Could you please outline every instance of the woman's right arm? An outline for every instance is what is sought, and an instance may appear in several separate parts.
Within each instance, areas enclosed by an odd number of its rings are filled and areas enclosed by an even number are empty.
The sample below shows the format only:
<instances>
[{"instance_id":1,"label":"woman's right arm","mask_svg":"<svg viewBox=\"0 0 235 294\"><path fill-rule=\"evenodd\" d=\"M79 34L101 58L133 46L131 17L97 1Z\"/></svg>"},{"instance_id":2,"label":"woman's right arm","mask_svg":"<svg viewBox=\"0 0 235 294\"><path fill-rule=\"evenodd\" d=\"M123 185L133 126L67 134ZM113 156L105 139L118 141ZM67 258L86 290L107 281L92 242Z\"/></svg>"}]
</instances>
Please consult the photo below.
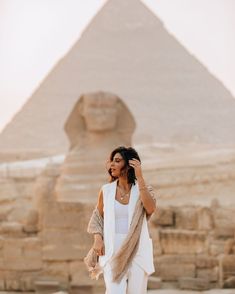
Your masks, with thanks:
<instances>
[{"instance_id":1,"label":"woman's right arm","mask_svg":"<svg viewBox=\"0 0 235 294\"><path fill-rule=\"evenodd\" d=\"M98 233L96 234L94 234L94 243L93 247L96 251L98 255L104 255L105 253L104 243L103 240L102 236ZM103 194L102 189L101 189L98 196L97 206L96 206L99 211L100 214L103 218Z\"/></svg>"},{"instance_id":2,"label":"woman's right arm","mask_svg":"<svg viewBox=\"0 0 235 294\"><path fill-rule=\"evenodd\" d=\"M97 207L101 216L103 217L103 194L102 189L101 189L98 196Z\"/></svg>"}]
</instances>

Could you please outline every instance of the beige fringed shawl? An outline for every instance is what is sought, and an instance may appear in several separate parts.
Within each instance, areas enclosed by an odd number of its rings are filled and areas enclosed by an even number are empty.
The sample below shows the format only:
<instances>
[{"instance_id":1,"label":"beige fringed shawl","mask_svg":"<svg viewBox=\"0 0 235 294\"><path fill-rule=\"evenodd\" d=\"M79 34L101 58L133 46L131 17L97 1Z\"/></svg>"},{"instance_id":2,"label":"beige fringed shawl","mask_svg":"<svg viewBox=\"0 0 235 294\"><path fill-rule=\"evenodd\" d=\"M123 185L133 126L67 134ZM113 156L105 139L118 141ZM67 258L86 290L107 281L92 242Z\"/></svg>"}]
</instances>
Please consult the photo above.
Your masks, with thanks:
<instances>
[{"instance_id":1,"label":"beige fringed shawl","mask_svg":"<svg viewBox=\"0 0 235 294\"><path fill-rule=\"evenodd\" d=\"M120 249L116 252L112 258L111 263L113 278L113 282L119 282L125 274L138 249L139 244L139 240L143 222L144 215L146 212L144 207L140 198L139 198L136 204L129 230L127 235ZM102 269L99 265L98 261L98 257L96 253L92 247L88 253L84 260L89 272L90 277L97 280L102 272ZM100 233L103 237L103 219L100 215L98 210L96 207L93 212L90 220L88 225L87 232L91 234ZM155 202L156 201L154 193L152 187L148 185L148 189ZM146 215L148 220L150 217L150 215Z\"/></svg>"}]
</instances>

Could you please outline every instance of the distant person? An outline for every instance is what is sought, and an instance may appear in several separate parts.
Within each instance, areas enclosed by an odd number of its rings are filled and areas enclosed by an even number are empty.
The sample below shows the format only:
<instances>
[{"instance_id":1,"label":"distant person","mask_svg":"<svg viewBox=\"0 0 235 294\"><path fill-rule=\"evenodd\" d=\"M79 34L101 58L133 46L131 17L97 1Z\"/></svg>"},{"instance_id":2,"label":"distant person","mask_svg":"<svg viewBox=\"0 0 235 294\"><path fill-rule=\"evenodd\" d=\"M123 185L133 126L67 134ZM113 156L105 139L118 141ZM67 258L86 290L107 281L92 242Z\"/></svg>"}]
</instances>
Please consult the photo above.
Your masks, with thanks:
<instances>
[{"instance_id":1,"label":"distant person","mask_svg":"<svg viewBox=\"0 0 235 294\"><path fill-rule=\"evenodd\" d=\"M109 183L103 185L99 193L97 205L92 214L88 227L88 232L94 234L94 244L85 260L87 264L93 258L92 269L96 270L96 278L102 271L106 288L105 294L143 294L147 293L147 286L148 276L152 274L155 270L153 262L153 247L152 240L149 235L147 221L156 209L156 202L153 190L151 186L147 186L142 174L141 163L139 156L135 149L131 147L120 146L111 152L108 164L108 171L111 177Z\"/></svg>"}]
</instances>

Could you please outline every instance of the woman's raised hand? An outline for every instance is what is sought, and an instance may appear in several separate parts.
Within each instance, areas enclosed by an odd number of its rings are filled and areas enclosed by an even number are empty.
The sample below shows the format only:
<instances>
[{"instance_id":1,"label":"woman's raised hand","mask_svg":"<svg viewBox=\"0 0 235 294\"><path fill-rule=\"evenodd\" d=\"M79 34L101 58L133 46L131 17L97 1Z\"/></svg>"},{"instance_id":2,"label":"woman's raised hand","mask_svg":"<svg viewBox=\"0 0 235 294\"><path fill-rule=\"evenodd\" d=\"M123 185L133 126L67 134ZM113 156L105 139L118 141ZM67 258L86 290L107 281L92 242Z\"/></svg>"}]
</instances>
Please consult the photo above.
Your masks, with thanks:
<instances>
[{"instance_id":1,"label":"woman's raised hand","mask_svg":"<svg viewBox=\"0 0 235 294\"><path fill-rule=\"evenodd\" d=\"M135 175L138 179L138 177L142 177L142 172L141 163L138 159L134 158L131 159L133 160L129 160L129 165L134 168L135 172Z\"/></svg>"}]
</instances>

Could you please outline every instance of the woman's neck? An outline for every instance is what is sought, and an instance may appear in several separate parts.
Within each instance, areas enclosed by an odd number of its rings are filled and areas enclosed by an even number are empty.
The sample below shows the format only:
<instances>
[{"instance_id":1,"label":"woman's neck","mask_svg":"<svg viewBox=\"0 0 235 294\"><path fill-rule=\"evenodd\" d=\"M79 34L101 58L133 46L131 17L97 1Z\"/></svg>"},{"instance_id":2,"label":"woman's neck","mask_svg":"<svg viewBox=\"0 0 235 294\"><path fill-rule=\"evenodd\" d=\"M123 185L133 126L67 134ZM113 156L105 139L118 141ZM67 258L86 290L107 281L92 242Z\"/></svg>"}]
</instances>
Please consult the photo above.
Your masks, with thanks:
<instances>
[{"instance_id":1,"label":"woman's neck","mask_svg":"<svg viewBox=\"0 0 235 294\"><path fill-rule=\"evenodd\" d=\"M127 177L119 177L118 180L117 185L118 183L118 186L122 188L124 190L129 190L131 186L132 185L128 183L128 181Z\"/></svg>"}]
</instances>

